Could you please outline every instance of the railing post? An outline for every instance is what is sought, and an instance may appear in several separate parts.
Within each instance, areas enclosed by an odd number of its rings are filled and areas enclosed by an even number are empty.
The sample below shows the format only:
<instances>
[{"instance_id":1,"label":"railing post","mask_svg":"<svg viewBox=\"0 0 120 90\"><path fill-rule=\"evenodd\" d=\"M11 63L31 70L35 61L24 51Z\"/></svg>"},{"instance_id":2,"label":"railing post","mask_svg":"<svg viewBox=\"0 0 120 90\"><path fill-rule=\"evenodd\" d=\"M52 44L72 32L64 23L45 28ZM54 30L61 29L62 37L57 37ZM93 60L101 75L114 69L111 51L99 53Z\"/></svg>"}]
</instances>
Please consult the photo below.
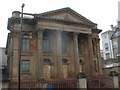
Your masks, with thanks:
<instances>
[{"instance_id":1,"label":"railing post","mask_svg":"<svg viewBox=\"0 0 120 90\"><path fill-rule=\"evenodd\" d=\"M108 75L112 77L112 80L113 88L119 88L119 78L118 78L120 74L115 71L111 71Z\"/></svg>"},{"instance_id":2,"label":"railing post","mask_svg":"<svg viewBox=\"0 0 120 90\"><path fill-rule=\"evenodd\" d=\"M113 85L114 87L112 88L119 88L119 81L118 76L114 76L113 79Z\"/></svg>"},{"instance_id":3,"label":"railing post","mask_svg":"<svg viewBox=\"0 0 120 90\"><path fill-rule=\"evenodd\" d=\"M83 73L79 73L77 74L77 78L79 81L79 89L83 89L87 90L87 82L86 75Z\"/></svg>"}]
</instances>

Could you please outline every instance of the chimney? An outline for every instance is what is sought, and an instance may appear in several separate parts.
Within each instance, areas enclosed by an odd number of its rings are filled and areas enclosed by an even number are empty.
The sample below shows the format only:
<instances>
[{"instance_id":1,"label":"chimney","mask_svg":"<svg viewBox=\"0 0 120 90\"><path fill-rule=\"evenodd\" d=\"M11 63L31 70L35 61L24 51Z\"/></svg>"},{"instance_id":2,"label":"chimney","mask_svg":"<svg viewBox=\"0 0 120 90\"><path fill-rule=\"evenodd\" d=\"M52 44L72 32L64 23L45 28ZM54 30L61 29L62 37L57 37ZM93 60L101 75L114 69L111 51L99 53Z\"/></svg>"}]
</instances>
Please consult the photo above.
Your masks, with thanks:
<instances>
[{"instance_id":1,"label":"chimney","mask_svg":"<svg viewBox=\"0 0 120 90\"><path fill-rule=\"evenodd\" d=\"M113 28L113 25L110 25L112 30L113 30L114 26Z\"/></svg>"},{"instance_id":2,"label":"chimney","mask_svg":"<svg viewBox=\"0 0 120 90\"><path fill-rule=\"evenodd\" d=\"M12 17L16 18L20 18L20 12L18 11L13 11L12 13Z\"/></svg>"}]
</instances>

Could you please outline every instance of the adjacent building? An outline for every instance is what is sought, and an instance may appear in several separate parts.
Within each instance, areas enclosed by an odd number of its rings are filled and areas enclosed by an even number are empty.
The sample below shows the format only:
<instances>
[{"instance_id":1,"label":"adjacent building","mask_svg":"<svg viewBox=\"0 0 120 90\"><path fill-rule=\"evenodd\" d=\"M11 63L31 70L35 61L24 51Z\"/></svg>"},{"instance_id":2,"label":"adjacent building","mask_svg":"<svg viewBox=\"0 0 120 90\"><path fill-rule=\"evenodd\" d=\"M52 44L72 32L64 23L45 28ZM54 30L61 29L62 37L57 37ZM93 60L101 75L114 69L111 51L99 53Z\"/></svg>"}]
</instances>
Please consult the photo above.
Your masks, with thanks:
<instances>
[{"instance_id":1,"label":"adjacent building","mask_svg":"<svg viewBox=\"0 0 120 90\"><path fill-rule=\"evenodd\" d=\"M0 47L0 67L2 68L6 66L7 66L7 55L5 54L6 48L4 47Z\"/></svg>"},{"instance_id":2,"label":"adjacent building","mask_svg":"<svg viewBox=\"0 0 120 90\"><path fill-rule=\"evenodd\" d=\"M7 66L7 55L5 54L6 48L4 47L0 47L0 88L8 88L8 79Z\"/></svg>"},{"instance_id":3,"label":"adjacent building","mask_svg":"<svg viewBox=\"0 0 120 90\"><path fill-rule=\"evenodd\" d=\"M103 67L103 71L104 75L108 75L111 71L116 71L118 74L120 71L120 45L119 47L120 43L120 34L119 23L118 21L118 25L114 27L112 26L111 25L112 29L111 27L112 30L111 31L107 31L104 33L102 33L102 37L103 49L104 52L102 52L106 54L104 54ZM109 35L109 38L104 38L107 37L108 37ZM105 34L106 33L108 34ZM110 56L107 56L108 55Z\"/></svg>"},{"instance_id":4,"label":"adjacent building","mask_svg":"<svg viewBox=\"0 0 120 90\"><path fill-rule=\"evenodd\" d=\"M10 32L8 35L7 43L6 48L6 52L8 57L8 61L9 73L10 83L19 81L18 80L18 62L20 58L21 64L21 71L20 75L21 77L21 81L28 80L32 82L32 81L43 80L58 80L62 79L67 80L72 79L76 79L76 75L79 73L84 73L88 76L97 76L102 75L101 60L99 42L99 34L101 30L97 28L97 24L95 23L94 23L70 8L64 8L56 10L55 10L39 14L32 14L24 13L24 15L29 15L33 17L23 17L23 27L21 36L20 34L20 16L21 12L17 11L12 12L12 17L8 19L8 30L10 30Z\"/></svg>"},{"instance_id":5,"label":"adjacent building","mask_svg":"<svg viewBox=\"0 0 120 90\"><path fill-rule=\"evenodd\" d=\"M115 58L119 58L120 60L120 25L119 24L120 22L118 22L118 26L115 31L111 37L113 48L113 54Z\"/></svg>"},{"instance_id":6,"label":"adjacent building","mask_svg":"<svg viewBox=\"0 0 120 90\"><path fill-rule=\"evenodd\" d=\"M115 31L116 30L110 30L103 32L101 35L102 42L103 56L104 60L108 60L109 59L114 58L113 51L113 49L111 37Z\"/></svg>"}]
</instances>

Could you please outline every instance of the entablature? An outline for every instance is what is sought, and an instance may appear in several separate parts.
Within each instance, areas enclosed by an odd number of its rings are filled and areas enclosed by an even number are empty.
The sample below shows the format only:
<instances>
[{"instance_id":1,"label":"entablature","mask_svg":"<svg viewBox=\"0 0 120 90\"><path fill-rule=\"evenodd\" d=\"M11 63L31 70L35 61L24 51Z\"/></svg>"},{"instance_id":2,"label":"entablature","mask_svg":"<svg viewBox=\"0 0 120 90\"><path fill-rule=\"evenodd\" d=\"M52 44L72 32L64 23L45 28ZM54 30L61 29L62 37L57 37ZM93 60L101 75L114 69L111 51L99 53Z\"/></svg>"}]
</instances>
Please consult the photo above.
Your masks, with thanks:
<instances>
[{"instance_id":1,"label":"entablature","mask_svg":"<svg viewBox=\"0 0 120 90\"><path fill-rule=\"evenodd\" d=\"M55 30L57 31L58 30L70 32L76 32L80 33L91 34L92 33L91 28L86 27L79 25L67 25L60 23L52 22L40 21L36 24L38 25L36 26L39 30L42 29L46 29ZM40 28L40 29L39 29L39 28Z\"/></svg>"}]
</instances>

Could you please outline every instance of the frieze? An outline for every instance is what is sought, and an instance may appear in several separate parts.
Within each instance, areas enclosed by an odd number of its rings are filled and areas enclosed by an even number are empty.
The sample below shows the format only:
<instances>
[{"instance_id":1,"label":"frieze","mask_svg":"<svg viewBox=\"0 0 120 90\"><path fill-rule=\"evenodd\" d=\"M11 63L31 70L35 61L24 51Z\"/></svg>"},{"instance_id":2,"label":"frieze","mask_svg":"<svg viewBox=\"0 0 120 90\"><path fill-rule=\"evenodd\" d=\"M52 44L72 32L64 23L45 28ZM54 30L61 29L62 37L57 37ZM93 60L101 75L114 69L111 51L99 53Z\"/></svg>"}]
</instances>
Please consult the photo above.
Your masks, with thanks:
<instances>
[{"instance_id":1,"label":"frieze","mask_svg":"<svg viewBox=\"0 0 120 90\"><path fill-rule=\"evenodd\" d=\"M46 22L40 22L37 24L37 28L42 28L43 29L44 28L45 29L58 30L66 31L73 32L88 33L92 33L90 28L87 28L79 26L69 25L67 25L55 23L50 22L52 23Z\"/></svg>"}]
</instances>

